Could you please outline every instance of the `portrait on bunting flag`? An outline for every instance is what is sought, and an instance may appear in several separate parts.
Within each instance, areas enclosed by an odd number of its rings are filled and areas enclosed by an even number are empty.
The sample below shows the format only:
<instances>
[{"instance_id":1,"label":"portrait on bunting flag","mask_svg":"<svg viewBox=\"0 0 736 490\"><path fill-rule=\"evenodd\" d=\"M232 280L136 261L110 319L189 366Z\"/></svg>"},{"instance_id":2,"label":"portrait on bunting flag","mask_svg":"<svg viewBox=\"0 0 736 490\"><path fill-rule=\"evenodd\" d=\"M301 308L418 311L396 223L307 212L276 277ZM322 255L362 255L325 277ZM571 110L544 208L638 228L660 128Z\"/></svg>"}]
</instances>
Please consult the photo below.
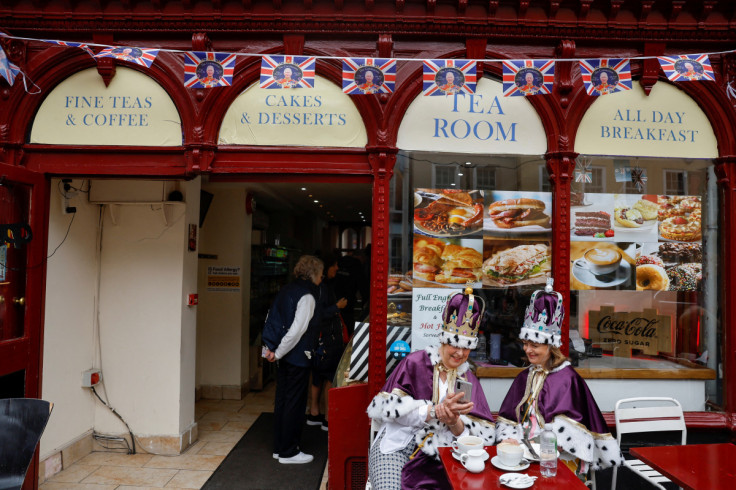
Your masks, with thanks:
<instances>
[{"instance_id":1,"label":"portrait on bunting flag","mask_svg":"<svg viewBox=\"0 0 736 490\"><path fill-rule=\"evenodd\" d=\"M674 67L677 72L683 77L689 80L701 80L704 76L704 68L698 61L691 59L680 59L675 62Z\"/></svg>"},{"instance_id":2,"label":"portrait on bunting flag","mask_svg":"<svg viewBox=\"0 0 736 490\"><path fill-rule=\"evenodd\" d=\"M276 67L273 71L273 77L281 88L287 89L296 87L303 76L301 68L295 64L285 63Z\"/></svg>"},{"instance_id":3,"label":"portrait on bunting flag","mask_svg":"<svg viewBox=\"0 0 736 490\"><path fill-rule=\"evenodd\" d=\"M343 69L342 78L342 83L343 93L351 95L361 95L381 93L392 93L394 89L396 74L396 62L394 59L372 58L342 58L342 65Z\"/></svg>"},{"instance_id":4,"label":"portrait on bunting flag","mask_svg":"<svg viewBox=\"0 0 736 490\"><path fill-rule=\"evenodd\" d=\"M617 72L613 69L609 67L600 67L595 69L591 75L591 82L593 86L593 95L605 95L617 91L616 88L619 82L619 77Z\"/></svg>"},{"instance_id":5,"label":"portrait on bunting flag","mask_svg":"<svg viewBox=\"0 0 736 490\"><path fill-rule=\"evenodd\" d=\"M538 69L529 67L531 68L522 68L515 74L515 83L519 91L526 95L536 95L541 91L543 83L543 76Z\"/></svg>"},{"instance_id":6,"label":"portrait on bunting flag","mask_svg":"<svg viewBox=\"0 0 736 490\"><path fill-rule=\"evenodd\" d=\"M196 72L199 83L204 87L207 88L215 87L220 85L224 70L221 64L213 60L204 60L197 65Z\"/></svg>"},{"instance_id":7,"label":"portrait on bunting flag","mask_svg":"<svg viewBox=\"0 0 736 490\"><path fill-rule=\"evenodd\" d=\"M379 92L380 88L384 83L384 76L382 71L376 67L372 66L362 66L356 70L354 77L357 88L359 91L365 94L374 94Z\"/></svg>"},{"instance_id":8,"label":"portrait on bunting flag","mask_svg":"<svg viewBox=\"0 0 736 490\"><path fill-rule=\"evenodd\" d=\"M134 61L142 56L142 52L140 48L122 47L116 47L111 50L110 54L117 59L128 61Z\"/></svg>"},{"instance_id":9,"label":"portrait on bunting flag","mask_svg":"<svg viewBox=\"0 0 736 490\"><path fill-rule=\"evenodd\" d=\"M441 92L447 95L455 94L461 92L462 88L465 83L465 78L463 73L457 67L443 67L435 74L435 82Z\"/></svg>"}]
</instances>

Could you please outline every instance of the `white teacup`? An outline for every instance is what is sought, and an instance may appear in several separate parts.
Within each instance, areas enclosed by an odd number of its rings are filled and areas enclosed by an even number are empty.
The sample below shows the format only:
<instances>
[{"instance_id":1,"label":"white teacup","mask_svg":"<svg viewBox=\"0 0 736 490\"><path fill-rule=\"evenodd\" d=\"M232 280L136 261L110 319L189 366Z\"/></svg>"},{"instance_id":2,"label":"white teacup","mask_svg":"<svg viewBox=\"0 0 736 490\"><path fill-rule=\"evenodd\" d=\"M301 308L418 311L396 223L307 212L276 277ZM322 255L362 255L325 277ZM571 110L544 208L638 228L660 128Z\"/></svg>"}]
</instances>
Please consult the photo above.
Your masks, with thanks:
<instances>
[{"instance_id":1,"label":"white teacup","mask_svg":"<svg viewBox=\"0 0 736 490\"><path fill-rule=\"evenodd\" d=\"M480 437L472 436L463 436L458 438L452 442L452 448L457 452L461 454L465 454L472 450L484 450L483 441Z\"/></svg>"},{"instance_id":2,"label":"white teacup","mask_svg":"<svg viewBox=\"0 0 736 490\"><path fill-rule=\"evenodd\" d=\"M521 445L508 443L502 443L497 446L497 454L502 464L509 467L515 467L519 465L523 457L524 449Z\"/></svg>"},{"instance_id":3,"label":"white teacup","mask_svg":"<svg viewBox=\"0 0 736 490\"><path fill-rule=\"evenodd\" d=\"M592 248L585 252L582 258L576 261L577 265L588 270L595 275L599 275L610 274L618 269L622 258L622 254L616 250L605 248Z\"/></svg>"},{"instance_id":4,"label":"white teacup","mask_svg":"<svg viewBox=\"0 0 736 490\"><path fill-rule=\"evenodd\" d=\"M473 449L464 454L460 455L460 460L464 467L469 471L474 473L478 473L482 472L485 466L486 452L484 449Z\"/></svg>"}]
</instances>

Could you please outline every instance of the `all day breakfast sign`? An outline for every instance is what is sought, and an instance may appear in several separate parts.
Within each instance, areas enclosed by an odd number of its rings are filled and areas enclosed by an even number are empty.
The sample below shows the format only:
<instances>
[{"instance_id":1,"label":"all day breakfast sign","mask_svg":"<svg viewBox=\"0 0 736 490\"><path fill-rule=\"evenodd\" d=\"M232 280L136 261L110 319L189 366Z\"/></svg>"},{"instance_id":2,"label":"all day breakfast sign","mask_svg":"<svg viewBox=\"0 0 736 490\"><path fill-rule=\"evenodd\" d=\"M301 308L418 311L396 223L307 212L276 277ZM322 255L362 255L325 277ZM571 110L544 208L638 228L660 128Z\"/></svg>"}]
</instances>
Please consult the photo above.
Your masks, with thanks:
<instances>
[{"instance_id":1,"label":"all day breakfast sign","mask_svg":"<svg viewBox=\"0 0 736 490\"><path fill-rule=\"evenodd\" d=\"M693 99L677 88L661 81L654 86L648 97L639 84L634 84L632 90L618 93L613 97L598 97L588 110L582 120L576 136L575 151L582 154L597 155L617 155L686 158L714 158L718 156L716 139L708 118Z\"/></svg>"}]
</instances>

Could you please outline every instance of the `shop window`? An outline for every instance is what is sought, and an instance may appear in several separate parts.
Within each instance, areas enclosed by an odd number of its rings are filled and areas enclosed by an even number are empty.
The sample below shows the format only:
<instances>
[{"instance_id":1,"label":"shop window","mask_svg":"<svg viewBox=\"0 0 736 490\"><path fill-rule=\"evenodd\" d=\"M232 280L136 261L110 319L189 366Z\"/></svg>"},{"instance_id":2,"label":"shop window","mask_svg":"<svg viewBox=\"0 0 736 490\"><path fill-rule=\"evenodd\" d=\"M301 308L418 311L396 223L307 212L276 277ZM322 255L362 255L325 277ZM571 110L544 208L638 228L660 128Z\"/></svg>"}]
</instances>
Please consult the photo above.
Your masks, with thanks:
<instances>
[{"instance_id":1,"label":"shop window","mask_svg":"<svg viewBox=\"0 0 736 490\"><path fill-rule=\"evenodd\" d=\"M396 328L411 328L412 351L433 343L441 321L436 313L450 293L469 284L486 302L487 319L483 332L491 348L485 356L492 355L497 366L521 366L523 353L517 338L532 291L542 287L551 275L552 250L551 245L552 193L538 191L538 170L544 163L542 156L485 156L421 152L399 152L393 179L404 184L403 192L411 197L405 205L403 216L408 216L407 228L392 224L390 244L391 269L388 286L388 325L391 332ZM461 263L445 253L451 246L462 252L469 261ZM392 192L390 210L399 206L399 192Z\"/></svg>"},{"instance_id":2,"label":"shop window","mask_svg":"<svg viewBox=\"0 0 736 490\"><path fill-rule=\"evenodd\" d=\"M552 186L550 180L548 171L546 167L546 163L539 166L539 190L543 192L551 192Z\"/></svg>"},{"instance_id":3,"label":"shop window","mask_svg":"<svg viewBox=\"0 0 736 490\"><path fill-rule=\"evenodd\" d=\"M622 376L625 370L649 370L655 377L673 379L714 378L717 371L720 341L719 292L719 261L715 251L719 239L717 223L709 223L708 219L719 207L712 162L708 160L667 159L666 164L660 159L615 160L602 157L591 157L595 169L621 183L620 193L592 192L590 184L572 182L572 194L570 243L571 257L570 267L571 303L569 308L571 357L583 368L610 370L611 377ZM714 382L706 384L708 401L719 402Z\"/></svg>"}]
</instances>

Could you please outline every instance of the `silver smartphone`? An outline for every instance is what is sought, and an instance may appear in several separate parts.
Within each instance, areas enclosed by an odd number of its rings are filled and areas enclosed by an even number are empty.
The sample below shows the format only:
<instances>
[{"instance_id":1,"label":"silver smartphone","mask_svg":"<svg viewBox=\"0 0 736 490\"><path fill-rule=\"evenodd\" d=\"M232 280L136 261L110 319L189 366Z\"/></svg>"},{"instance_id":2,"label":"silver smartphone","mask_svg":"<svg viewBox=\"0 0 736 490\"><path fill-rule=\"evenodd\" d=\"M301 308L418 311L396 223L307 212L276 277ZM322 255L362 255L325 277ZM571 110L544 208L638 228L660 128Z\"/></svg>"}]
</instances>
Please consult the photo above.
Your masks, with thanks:
<instances>
[{"instance_id":1,"label":"silver smartphone","mask_svg":"<svg viewBox=\"0 0 736 490\"><path fill-rule=\"evenodd\" d=\"M472 385L470 382L460 379L456 380L455 392L463 392L464 394L461 400L462 403L467 403L471 401L472 391Z\"/></svg>"}]
</instances>

